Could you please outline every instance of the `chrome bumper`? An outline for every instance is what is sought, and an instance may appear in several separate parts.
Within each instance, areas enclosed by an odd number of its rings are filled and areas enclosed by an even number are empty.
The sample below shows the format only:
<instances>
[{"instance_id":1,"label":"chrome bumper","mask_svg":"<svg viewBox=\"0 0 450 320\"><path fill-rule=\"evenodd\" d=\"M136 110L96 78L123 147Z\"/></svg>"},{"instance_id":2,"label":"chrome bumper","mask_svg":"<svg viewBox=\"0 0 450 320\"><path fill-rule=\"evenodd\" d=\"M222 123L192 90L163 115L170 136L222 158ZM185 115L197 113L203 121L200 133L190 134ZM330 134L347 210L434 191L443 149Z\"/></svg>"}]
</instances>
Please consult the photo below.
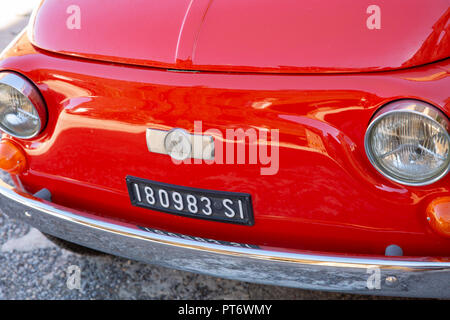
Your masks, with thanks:
<instances>
[{"instance_id":1,"label":"chrome bumper","mask_svg":"<svg viewBox=\"0 0 450 320\"><path fill-rule=\"evenodd\" d=\"M133 225L97 217L93 215L62 207L17 190L0 180L0 208L9 217L22 220L44 232L84 246L127 258L187 271L238 280L260 283L317 290L323 290L364 294L389 295L397 296L450 298L450 259L412 258L363 257L338 255L324 255L307 253L289 252L273 249L244 248L199 241L181 237L147 232Z\"/></svg>"}]
</instances>

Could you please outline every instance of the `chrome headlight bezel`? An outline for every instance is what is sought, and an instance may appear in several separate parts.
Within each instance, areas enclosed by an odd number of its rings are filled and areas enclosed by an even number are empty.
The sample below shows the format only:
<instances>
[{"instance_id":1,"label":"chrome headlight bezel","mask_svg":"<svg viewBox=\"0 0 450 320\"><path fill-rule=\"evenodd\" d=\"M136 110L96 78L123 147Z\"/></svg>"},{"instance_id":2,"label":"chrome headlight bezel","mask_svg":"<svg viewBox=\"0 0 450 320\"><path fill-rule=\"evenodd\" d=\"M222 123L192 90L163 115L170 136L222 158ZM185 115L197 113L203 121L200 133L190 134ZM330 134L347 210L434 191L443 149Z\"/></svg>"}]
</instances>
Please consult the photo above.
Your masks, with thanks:
<instances>
[{"instance_id":1,"label":"chrome headlight bezel","mask_svg":"<svg viewBox=\"0 0 450 320\"><path fill-rule=\"evenodd\" d=\"M45 127L47 120L47 110L43 99L40 93L33 83L26 78L14 72L2 71L0 74L0 84L11 88L16 91L23 96L23 98L27 100L35 110L39 119L38 127L32 134L22 135L18 134L10 129L11 128L5 127L0 121L0 130L11 136L22 139L30 139L35 137L39 135Z\"/></svg>"},{"instance_id":2,"label":"chrome headlight bezel","mask_svg":"<svg viewBox=\"0 0 450 320\"><path fill-rule=\"evenodd\" d=\"M380 163L373 152L370 140L374 129L380 121L395 113L406 113L415 114L434 123L442 128L446 138L450 143L450 136L449 132L450 128L450 122L447 116L437 108L430 104L419 100L406 99L402 100L397 100L389 103L384 106L375 113L366 131L364 143L366 154L370 162L376 170L388 179L403 185L414 186L423 186L431 184L443 178L450 170L450 161L443 170L438 171L431 178L424 180L415 180L397 176L390 172L382 165Z\"/></svg>"}]
</instances>

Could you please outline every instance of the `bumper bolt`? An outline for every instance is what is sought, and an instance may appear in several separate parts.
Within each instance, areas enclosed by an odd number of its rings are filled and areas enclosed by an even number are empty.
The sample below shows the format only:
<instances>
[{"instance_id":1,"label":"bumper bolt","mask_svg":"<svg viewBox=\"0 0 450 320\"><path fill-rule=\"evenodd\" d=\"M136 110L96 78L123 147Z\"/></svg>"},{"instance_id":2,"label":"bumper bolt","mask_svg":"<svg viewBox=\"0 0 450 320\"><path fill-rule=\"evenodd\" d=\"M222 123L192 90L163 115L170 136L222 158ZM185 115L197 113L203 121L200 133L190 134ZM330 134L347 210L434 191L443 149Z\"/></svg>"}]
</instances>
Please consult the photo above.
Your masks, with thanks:
<instances>
[{"instance_id":1,"label":"bumper bolt","mask_svg":"<svg viewBox=\"0 0 450 320\"><path fill-rule=\"evenodd\" d=\"M386 285L387 285L391 287L396 286L398 284L398 280L397 277L393 276L387 276L385 280Z\"/></svg>"}]
</instances>

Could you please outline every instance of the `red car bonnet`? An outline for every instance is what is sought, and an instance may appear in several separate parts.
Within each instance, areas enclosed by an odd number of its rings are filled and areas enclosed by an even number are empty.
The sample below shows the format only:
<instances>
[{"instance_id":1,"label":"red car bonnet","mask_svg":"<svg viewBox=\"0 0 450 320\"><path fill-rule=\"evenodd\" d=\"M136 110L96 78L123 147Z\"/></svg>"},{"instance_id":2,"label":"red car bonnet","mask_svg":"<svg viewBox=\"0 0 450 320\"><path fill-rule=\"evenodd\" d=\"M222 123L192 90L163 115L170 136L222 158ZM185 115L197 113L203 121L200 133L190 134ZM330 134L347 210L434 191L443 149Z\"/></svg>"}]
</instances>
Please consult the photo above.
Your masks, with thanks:
<instances>
[{"instance_id":1,"label":"red car bonnet","mask_svg":"<svg viewBox=\"0 0 450 320\"><path fill-rule=\"evenodd\" d=\"M93 0L48 0L43 3L32 21L33 27L30 31L33 44L45 50L92 59L154 67L219 71L255 72L318 73L362 72L405 68L424 64L448 57L450 51L449 0L380 0L376 2L380 12L371 11L369 2L349 0L308 1L286 0L279 1L267 0L252 1L229 0L175 0L153 1L144 0L122 1L109 1L104 6ZM377 14L378 28L369 28L374 14Z\"/></svg>"}]
</instances>

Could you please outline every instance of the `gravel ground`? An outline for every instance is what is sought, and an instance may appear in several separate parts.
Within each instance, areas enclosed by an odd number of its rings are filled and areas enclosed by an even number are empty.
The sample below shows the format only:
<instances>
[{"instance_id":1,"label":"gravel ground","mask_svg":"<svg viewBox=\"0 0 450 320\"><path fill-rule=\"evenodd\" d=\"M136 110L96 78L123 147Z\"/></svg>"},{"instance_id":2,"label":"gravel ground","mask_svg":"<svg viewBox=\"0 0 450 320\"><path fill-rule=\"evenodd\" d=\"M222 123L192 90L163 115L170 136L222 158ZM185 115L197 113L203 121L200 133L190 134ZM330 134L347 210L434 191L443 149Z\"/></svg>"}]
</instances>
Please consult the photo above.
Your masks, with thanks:
<instances>
[{"instance_id":1,"label":"gravel ground","mask_svg":"<svg viewBox=\"0 0 450 320\"><path fill-rule=\"evenodd\" d=\"M5 215L0 214L0 287L0 299L369 299L376 299L376 297L310 291L227 280L163 268L108 255L95 256L84 254L78 254L57 247L37 230L21 222L8 219ZM5 47L22 29L26 24L32 7L38 0L2 0L0 4L0 49ZM79 289L68 283L69 276L74 272L70 270L71 266L78 266L81 277ZM1 177L7 176L0 172Z\"/></svg>"}]
</instances>

